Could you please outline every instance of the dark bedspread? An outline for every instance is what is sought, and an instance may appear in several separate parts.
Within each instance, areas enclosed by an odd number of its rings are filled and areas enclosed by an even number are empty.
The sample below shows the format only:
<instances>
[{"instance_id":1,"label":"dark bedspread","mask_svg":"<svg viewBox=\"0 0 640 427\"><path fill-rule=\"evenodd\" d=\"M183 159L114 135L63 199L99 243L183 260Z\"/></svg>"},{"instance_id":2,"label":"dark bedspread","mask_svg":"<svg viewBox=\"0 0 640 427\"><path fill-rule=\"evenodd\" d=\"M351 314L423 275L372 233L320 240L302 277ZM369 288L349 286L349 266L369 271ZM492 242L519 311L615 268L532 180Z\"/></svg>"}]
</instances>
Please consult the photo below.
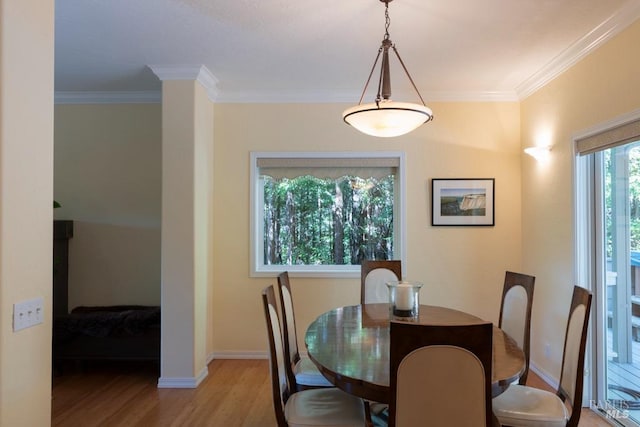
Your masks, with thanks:
<instances>
[{"instance_id":1,"label":"dark bedspread","mask_svg":"<svg viewBox=\"0 0 640 427\"><path fill-rule=\"evenodd\" d=\"M89 307L77 307L66 316L59 316L54 319L54 343L61 343L70 340L79 335L86 335L96 337L104 337L116 335L141 335L150 328L159 327L160 323L160 307L154 306L123 305L123 306Z\"/></svg>"}]
</instances>

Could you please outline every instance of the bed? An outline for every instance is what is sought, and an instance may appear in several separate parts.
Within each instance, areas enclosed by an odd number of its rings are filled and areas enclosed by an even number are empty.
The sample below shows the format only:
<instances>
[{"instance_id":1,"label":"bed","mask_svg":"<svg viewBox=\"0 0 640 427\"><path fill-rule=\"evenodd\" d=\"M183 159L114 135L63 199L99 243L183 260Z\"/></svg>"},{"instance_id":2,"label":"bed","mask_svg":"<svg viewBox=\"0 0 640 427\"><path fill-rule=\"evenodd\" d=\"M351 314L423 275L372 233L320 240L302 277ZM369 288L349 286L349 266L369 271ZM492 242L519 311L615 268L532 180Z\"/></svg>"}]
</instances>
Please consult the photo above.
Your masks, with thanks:
<instances>
[{"instance_id":1,"label":"bed","mask_svg":"<svg viewBox=\"0 0 640 427\"><path fill-rule=\"evenodd\" d=\"M160 347L160 307L152 306L123 305L119 306L89 307L76 307L68 315L56 316L53 323L53 355L56 362L67 360L83 361L88 360L144 360L159 361Z\"/></svg>"}]
</instances>

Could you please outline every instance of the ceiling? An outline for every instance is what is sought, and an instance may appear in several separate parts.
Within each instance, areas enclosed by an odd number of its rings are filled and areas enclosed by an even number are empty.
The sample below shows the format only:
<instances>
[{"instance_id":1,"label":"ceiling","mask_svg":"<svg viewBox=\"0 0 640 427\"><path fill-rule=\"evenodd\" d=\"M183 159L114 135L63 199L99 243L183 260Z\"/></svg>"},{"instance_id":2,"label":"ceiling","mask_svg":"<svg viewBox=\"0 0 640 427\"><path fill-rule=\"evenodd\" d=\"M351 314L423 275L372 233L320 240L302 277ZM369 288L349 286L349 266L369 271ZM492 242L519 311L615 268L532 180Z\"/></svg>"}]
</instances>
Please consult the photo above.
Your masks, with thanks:
<instances>
[{"instance_id":1,"label":"ceiling","mask_svg":"<svg viewBox=\"0 0 640 427\"><path fill-rule=\"evenodd\" d=\"M159 94L161 83L148 66L171 67L206 67L217 80L216 99L222 102L358 102L384 34L384 3L377 0L349 0L328 2L294 0L55 0L55 97L68 100L88 94L97 98L111 94ZM394 0L389 5L390 24L389 33L425 101L454 100L513 100L522 99L640 17L640 0ZM400 100L398 95L412 96L411 86L398 63L391 60L393 100ZM366 93L365 102L371 102L375 96L375 81Z\"/></svg>"}]
</instances>

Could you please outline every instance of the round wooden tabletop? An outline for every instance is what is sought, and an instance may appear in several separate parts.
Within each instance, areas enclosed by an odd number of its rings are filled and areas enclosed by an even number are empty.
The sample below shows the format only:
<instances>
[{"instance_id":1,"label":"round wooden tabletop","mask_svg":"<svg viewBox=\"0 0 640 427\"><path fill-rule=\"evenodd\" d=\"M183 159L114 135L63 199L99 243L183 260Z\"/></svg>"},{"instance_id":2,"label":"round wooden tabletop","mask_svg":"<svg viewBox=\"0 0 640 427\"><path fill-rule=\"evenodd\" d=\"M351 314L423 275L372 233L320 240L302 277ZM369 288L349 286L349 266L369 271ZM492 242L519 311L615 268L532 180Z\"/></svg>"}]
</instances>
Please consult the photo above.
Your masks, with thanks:
<instances>
[{"instance_id":1,"label":"round wooden tabletop","mask_svg":"<svg viewBox=\"0 0 640 427\"><path fill-rule=\"evenodd\" d=\"M389 326L390 318L388 304L366 304L337 308L323 314L310 324L305 336L305 342L309 356L325 376L336 386L349 393L366 399L383 403L389 403ZM524 354L515 341L500 329L494 326L493 331L493 395L496 396L503 391L524 372L525 366ZM443 307L420 305L418 323L437 325L483 323L482 319L464 312Z\"/></svg>"}]
</instances>

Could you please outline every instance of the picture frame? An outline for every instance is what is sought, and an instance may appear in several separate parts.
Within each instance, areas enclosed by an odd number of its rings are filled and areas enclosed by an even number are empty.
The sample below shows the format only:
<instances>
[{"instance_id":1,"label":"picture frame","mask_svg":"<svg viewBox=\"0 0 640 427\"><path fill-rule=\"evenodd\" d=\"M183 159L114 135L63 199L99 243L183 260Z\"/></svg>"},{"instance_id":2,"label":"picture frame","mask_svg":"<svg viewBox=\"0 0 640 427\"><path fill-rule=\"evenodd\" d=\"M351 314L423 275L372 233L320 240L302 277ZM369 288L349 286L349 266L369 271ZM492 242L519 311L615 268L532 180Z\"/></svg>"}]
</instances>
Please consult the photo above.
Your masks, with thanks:
<instances>
[{"instance_id":1,"label":"picture frame","mask_svg":"<svg viewBox=\"0 0 640 427\"><path fill-rule=\"evenodd\" d=\"M495 226L495 178L433 178L431 188L431 226Z\"/></svg>"}]
</instances>

